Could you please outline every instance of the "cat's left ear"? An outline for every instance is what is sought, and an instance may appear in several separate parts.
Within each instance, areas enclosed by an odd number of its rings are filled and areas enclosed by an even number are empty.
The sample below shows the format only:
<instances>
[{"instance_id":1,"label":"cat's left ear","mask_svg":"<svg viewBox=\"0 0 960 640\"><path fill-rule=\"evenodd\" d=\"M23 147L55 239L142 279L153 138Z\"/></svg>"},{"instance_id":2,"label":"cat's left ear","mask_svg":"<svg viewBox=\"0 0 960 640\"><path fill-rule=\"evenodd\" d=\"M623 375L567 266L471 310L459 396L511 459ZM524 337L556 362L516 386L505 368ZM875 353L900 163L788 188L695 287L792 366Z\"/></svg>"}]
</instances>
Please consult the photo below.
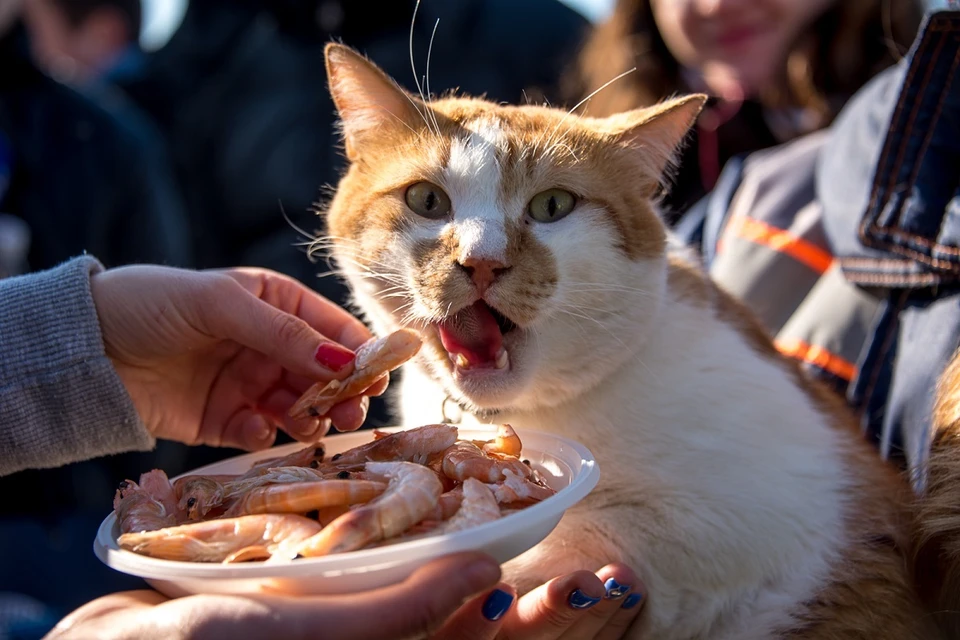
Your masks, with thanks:
<instances>
[{"instance_id":1,"label":"cat's left ear","mask_svg":"<svg viewBox=\"0 0 960 640\"><path fill-rule=\"evenodd\" d=\"M701 94L692 94L663 102L654 106L617 114L604 119L604 132L620 144L637 151L652 177L658 180L672 164L678 154L681 144L704 106L708 96Z\"/></svg>"},{"instance_id":2,"label":"cat's left ear","mask_svg":"<svg viewBox=\"0 0 960 640\"><path fill-rule=\"evenodd\" d=\"M423 121L420 110L427 110L426 105L407 93L383 71L359 53L345 45L330 43L325 47L326 65L330 91L340 116L346 145L347 157L352 160L356 159L357 151L368 141L381 141L392 132L416 130Z\"/></svg>"}]
</instances>

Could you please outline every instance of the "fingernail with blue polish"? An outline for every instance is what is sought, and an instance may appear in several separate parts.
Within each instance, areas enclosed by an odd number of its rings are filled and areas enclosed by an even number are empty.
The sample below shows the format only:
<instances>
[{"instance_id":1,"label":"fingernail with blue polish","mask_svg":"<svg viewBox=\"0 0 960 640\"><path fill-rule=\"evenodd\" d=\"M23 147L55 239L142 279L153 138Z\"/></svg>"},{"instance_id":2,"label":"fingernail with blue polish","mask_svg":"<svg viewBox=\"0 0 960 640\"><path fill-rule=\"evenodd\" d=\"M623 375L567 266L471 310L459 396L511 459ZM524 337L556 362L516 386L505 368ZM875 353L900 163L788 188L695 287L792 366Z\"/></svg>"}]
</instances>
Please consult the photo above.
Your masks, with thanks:
<instances>
[{"instance_id":1,"label":"fingernail with blue polish","mask_svg":"<svg viewBox=\"0 0 960 640\"><path fill-rule=\"evenodd\" d=\"M570 606L576 609L586 609L592 607L602 600L602 598L594 598L586 595L580 590L578 589L571 593L569 600Z\"/></svg>"},{"instance_id":2,"label":"fingernail with blue polish","mask_svg":"<svg viewBox=\"0 0 960 640\"><path fill-rule=\"evenodd\" d=\"M508 611L514 599L514 595L496 588L487 598L482 607L482 613L485 618L491 621L497 621Z\"/></svg>"},{"instance_id":3,"label":"fingernail with blue polish","mask_svg":"<svg viewBox=\"0 0 960 640\"><path fill-rule=\"evenodd\" d=\"M606 592L605 599L617 599L623 596L631 589L631 585L621 585L613 578L609 578L604 584Z\"/></svg>"},{"instance_id":4,"label":"fingernail with blue polish","mask_svg":"<svg viewBox=\"0 0 960 640\"><path fill-rule=\"evenodd\" d=\"M634 607L642 601L643 596L637 593L633 593L628 596L624 601L621 607L623 609L630 609Z\"/></svg>"}]
</instances>

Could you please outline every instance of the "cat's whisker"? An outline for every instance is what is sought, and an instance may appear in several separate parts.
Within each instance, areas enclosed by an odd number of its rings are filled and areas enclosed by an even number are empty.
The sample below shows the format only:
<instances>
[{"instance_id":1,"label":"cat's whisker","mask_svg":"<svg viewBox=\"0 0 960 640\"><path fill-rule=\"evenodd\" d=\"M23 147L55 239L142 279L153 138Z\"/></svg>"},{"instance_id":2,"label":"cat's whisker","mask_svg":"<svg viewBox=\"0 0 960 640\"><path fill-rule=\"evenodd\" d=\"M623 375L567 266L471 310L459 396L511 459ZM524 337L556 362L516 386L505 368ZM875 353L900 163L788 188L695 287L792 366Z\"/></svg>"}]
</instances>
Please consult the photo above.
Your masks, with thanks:
<instances>
[{"instance_id":1,"label":"cat's whisker","mask_svg":"<svg viewBox=\"0 0 960 640\"><path fill-rule=\"evenodd\" d=\"M574 160L576 163L580 163L580 159L569 144L562 142L558 141L545 151L544 154L548 155L552 153L553 149L565 149Z\"/></svg>"},{"instance_id":2,"label":"cat's whisker","mask_svg":"<svg viewBox=\"0 0 960 640\"><path fill-rule=\"evenodd\" d=\"M282 202L277 202L280 208L281 214L289 226L296 231L296 232L309 240L313 238L314 234L309 233L301 228L292 221L286 213L284 208ZM297 243L292 246L302 246L302 243Z\"/></svg>"},{"instance_id":3,"label":"cat's whisker","mask_svg":"<svg viewBox=\"0 0 960 640\"><path fill-rule=\"evenodd\" d=\"M428 129L439 137L441 134L438 126L434 129L430 120L429 111L430 111L429 102L424 94L423 88L420 82L416 68L414 50L414 30L416 22L416 18L419 10L420 0L416 0L413 13L409 34L409 54L414 83L422 103L426 111L422 111L411 99L411 103L424 121Z\"/></svg>"},{"instance_id":4,"label":"cat's whisker","mask_svg":"<svg viewBox=\"0 0 960 640\"><path fill-rule=\"evenodd\" d=\"M636 293L647 297L658 298L659 296L647 290L613 283L608 283L581 281L569 281L563 283L562 288L567 291L574 292L590 292L594 291L607 292L613 292Z\"/></svg>"},{"instance_id":5,"label":"cat's whisker","mask_svg":"<svg viewBox=\"0 0 960 640\"><path fill-rule=\"evenodd\" d=\"M564 306L557 306L555 311L577 318L580 318L584 320L589 320L605 330L613 339L617 341L620 346L625 348L626 346L622 339L601 321L598 319L581 312L582 310L576 307Z\"/></svg>"},{"instance_id":6,"label":"cat's whisker","mask_svg":"<svg viewBox=\"0 0 960 640\"><path fill-rule=\"evenodd\" d=\"M439 17L434 25L428 47L425 78L426 94L429 102L432 98L432 94L430 88L430 67L431 63L433 46L439 22ZM434 110L430 108L429 112L433 121L435 129L439 137L440 131L439 124L436 118L436 114Z\"/></svg>"},{"instance_id":7,"label":"cat's whisker","mask_svg":"<svg viewBox=\"0 0 960 640\"><path fill-rule=\"evenodd\" d=\"M550 143L559 129L575 111L588 102L599 93L621 79L636 71L636 66L618 75L605 83L585 97L568 110L558 123L551 129L546 137L546 142ZM535 148L539 146L544 134L541 135L534 144Z\"/></svg>"}]
</instances>

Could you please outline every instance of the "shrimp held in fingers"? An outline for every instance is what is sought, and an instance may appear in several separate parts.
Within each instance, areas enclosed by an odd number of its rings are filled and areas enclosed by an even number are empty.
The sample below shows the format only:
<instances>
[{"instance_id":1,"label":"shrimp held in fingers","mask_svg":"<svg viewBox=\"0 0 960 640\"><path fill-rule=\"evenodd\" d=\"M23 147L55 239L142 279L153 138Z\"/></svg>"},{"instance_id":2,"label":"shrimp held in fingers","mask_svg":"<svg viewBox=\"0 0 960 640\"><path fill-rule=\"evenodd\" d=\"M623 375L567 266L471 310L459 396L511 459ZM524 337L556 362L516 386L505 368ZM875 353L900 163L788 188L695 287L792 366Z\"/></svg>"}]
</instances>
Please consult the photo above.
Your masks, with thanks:
<instances>
[{"instance_id":1,"label":"shrimp held in fingers","mask_svg":"<svg viewBox=\"0 0 960 640\"><path fill-rule=\"evenodd\" d=\"M227 512L228 516L263 513L303 513L327 507L368 502L383 493L387 487L386 483L368 480L333 480L273 485L254 489L244 494Z\"/></svg>"},{"instance_id":2,"label":"shrimp held in fingers","mask_svg":"<svg viewBox=\"0 0 960 640\"><path fill-rule=\"evenodd\" d=\"M181 561L208 562L222 562L237 552L250 547L264 547L271 557L295 558L297 546L321 530L321 524L302 516L289 514L259 514L239 517L205 521L140 533L125 533L119 537L118 542L121 548L157 558Z\"/></svg>"},{"instance_id":3,"label":"shrimp held in fingers","mask_svg":"<svg viewBox=\"0 0 960 640\"><path fill-rule=\"evenodd\" d=\"M390 538L402 533L423 519L437 504L442 491L442 484L435 473L422 465L406 462L369 462L366 467L369 472L389 479L388 487L382 495L365 505L355 508L339 517L317 534L303 542L298 549L299 554L307 557L346 552L360 549L370 543Z\"/></svg>"},{"instance_id":4,"label":"shrimp held in fingers","mask_svg":"<svg viewBox=\"0 0 960 640\"><path fill-rule=\"evenodd\" d=\"M290 409L289 416L295 419L302 419L326 415L336 404L360 395L386 374L395 369L414 356L421 346L422 342L417 332L409 329L401 329L384 337L372 339L357 348L354 364L354 371L342 381L338 380L313 385Z\"/></svg>"}]
</instances>

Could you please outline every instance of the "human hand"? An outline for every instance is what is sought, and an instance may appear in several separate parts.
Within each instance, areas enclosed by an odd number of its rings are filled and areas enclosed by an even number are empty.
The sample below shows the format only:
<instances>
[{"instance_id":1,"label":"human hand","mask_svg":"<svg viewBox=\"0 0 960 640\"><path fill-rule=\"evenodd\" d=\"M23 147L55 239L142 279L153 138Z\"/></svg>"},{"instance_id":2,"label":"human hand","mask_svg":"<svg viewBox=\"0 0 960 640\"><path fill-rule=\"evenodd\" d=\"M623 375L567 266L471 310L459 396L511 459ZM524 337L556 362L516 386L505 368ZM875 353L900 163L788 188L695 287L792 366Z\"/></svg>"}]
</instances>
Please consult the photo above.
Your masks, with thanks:
<instances>
[{"instance_id":1,"label":"human hand","mask_svg":"<svg viewBox=\"0 0 960 640\"><path fill-rule=\"evenodd\" d=\"M273 445L278 425L301 442L313 442L323 436L332 422L341 430L354 430L363 423L370 398L353 398L334 407L326 417L292 420L286 411L312 383L345 377L354 369L352 350L372 336L359 320L291 278L263 269L233 269L221 271L194 271L155 266L132 266L104 271L92 277L91 286L106 350L142 419L153 436L187 443L237 447L253 451ZM377 395L386 389L387 376L368 390L366 395Z\"/></svg>"},{"instance_id":2,"label":"human hand","mask_svg":"<svg viewBox=\"0 0 960 640\"><path fill-rule=\"evenodd\" d=\"M458 610L430 640L614 640L622 637L643 610L644 589L637 575L627 566L616 563L605 566L595 573L578 571L551 580L516 600L516 589L502 582L492 591L477 596Z\"/></svg>"},{"instance_id":3,"label":"human hand","mask_svg":"<svg viewBox=\"0 0 960 640\"><path fill-rule=\"evenodd\" d=\"M97 638L101 640L148 640L154 638L176 640L201 639L290 640L322 637L328 640L358 640L423 638L438 628L468 598L494 585L500 577L500 570L495 561L485 555L470 552L452 555L432 561L416 571L402 583L373 591L343 595L299 597L283 596L199 595L169 600L155 591L135 591L109 595L90 602L64 618L48 636L48 640Z\"/></svg>"}]
</instances>

